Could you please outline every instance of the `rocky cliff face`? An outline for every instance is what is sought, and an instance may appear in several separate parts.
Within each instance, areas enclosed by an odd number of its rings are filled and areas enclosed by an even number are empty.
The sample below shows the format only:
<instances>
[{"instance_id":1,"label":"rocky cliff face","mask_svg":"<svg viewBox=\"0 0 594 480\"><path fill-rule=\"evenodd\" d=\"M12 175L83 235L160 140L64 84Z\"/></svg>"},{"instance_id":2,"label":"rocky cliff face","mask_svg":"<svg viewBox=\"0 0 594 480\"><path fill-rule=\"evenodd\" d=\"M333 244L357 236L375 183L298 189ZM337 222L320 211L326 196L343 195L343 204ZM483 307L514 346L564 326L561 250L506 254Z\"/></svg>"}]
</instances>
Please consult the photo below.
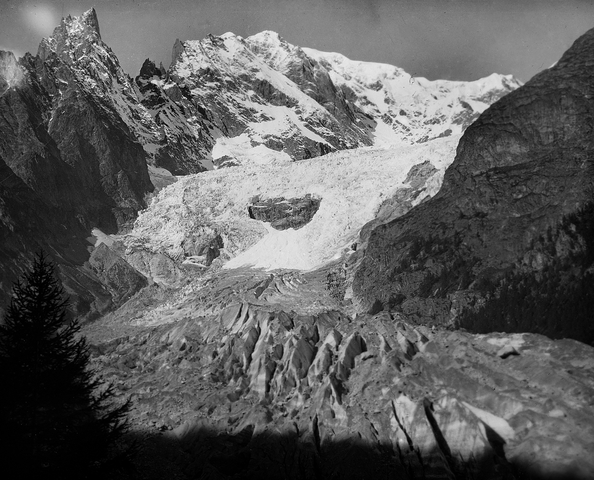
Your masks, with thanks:
<instances>
[{"instance_id":1,"label":"rocky cliff face","mask_svg":"<svg viewBox=\"0 0 594 480\"><path fill-rule=\"evenodd\" d=\"M3 244L2 282L7 284L2 293L9 294L11 280L28 264L23 259L39 248L45 249L60 265L69 291L82 300L77 312L83 314L96 299L103 307L110 304L109 295L91 271L81 267L88 255L86 238L94 226L111 233L131 223L139 210L145 206L144 196L154 189L148 176L146 153L124 120L126 115L135 116L134 90L112 52L102 43L95 13L92 9L80 17L64 19L53 35L42 41L37 56L27 55L17 62L11 53L0 54L0 157L3 161L3 182L20 181L19 194L15 199L8 190L3 191L3 199L10 208L7 224L16 237ZM13 206L18 198L19 208ZM30 215L21 215L28 210Z\"/></svg>"},{"instance_id":2,"label":"rocky cliff face","mask_svg":"<svg viewBox=\"0 0 594 480\"><path fill-rule=\"evenodd\" d=\"M115 57L101 41L94 10L78 18L65 18L52 36L42 41L37 57L26 55L18 66L14 61L10 70L19 72L19 81L9 74L5 81L13 86L3 91L1 99L2 118L0 126L3 136L1 153L6 163L21 179L50 204L72 212L80 218L86 227L95 226L112 231L133 219L137 211L144 206L143 196L152 189L147 170L144 152L122 119L122 106L106 87L106 78L113 78L112 88L121 92L125 96L129 87Z\"/></svg>"},{"instance_id":3,"label":"rocky cliff face","mask_svg":"<svg viewBox=\"0 0 594 480\"><path fill-rule=\"evenodd\" d=\"M116 56L102 40L99 29L99 24L95 10L91 9L79 17L66 17L51 36L41 42L38 54L39 59L43 64L42 70L48 72L49 83L55 83L46 87L52 93L62 95L64 89L76 83L76 88L83 91L107 116L107 121L124 131L129 140L140 144L143 150L135 155L150 165L158 165L164 163L166 159L179 153L166 135L161 126L156 124L149 111L140 103L140 95L135 84L122 69ZM182 155L181 162L186 159Z\"/></svg>"},{"instance_id":4,"label":"rocky cliff face","mask_svg":"<svg viewBox=\"0 0 594 480\"><path fill-rule=\"evenodd\" d=\"M135 80L141 104L152 117L158 129L162 145L153 146L149 143L147 150L153 153L155 165L166 169L174 175L197 173L212 168L211 157L210 153L214 142L212 137L218 130L209 118L207 111L201 104L194 102L188 89L179 88L175 83L169 81L169 75L164 68L156 66L147 58Z\"/></svg>"},{"instance_id":5,"label":"rocky cliff face","mask_svg":"<svg viewBox=\"0 0 594 480\"><path fill-rule=\"evenodd\" d=\"M248 207L248 211L250 218L263 221L270 224L275 230L285 230L289 228L298 229L310 222L312 218L318 210L320 205L320 200L308 194L304 197L287 199L282 197L272 199L262 200L258 197L253 198Z\"/></svg>"},{"instance_id":6,"label":"rocky cliff face","mask_svg":"<svg viewBox=\"0 0 594 480\"><path fill-rule=\"evenodd\" d=\"M556 65L534 77L531 81L494 104L465 132L458 147L456 158L446 172L442 188L436 196L403 217L378 227L370 234L368 247L359 266L354 266L353 297L363 311L378 300L387 308L396 308L421 321L449 322L469 303L473 303L482 283L496 282L508 271L538 271L570 254L571 248L560 245L547 253L537 247L547 235L551 236L562 219L592 200L591 189L594 173L592 131L594 124L594 56L594 29L575 42ZM584 249L586 238L575 240Z\"/></svg>"}]
</instances>

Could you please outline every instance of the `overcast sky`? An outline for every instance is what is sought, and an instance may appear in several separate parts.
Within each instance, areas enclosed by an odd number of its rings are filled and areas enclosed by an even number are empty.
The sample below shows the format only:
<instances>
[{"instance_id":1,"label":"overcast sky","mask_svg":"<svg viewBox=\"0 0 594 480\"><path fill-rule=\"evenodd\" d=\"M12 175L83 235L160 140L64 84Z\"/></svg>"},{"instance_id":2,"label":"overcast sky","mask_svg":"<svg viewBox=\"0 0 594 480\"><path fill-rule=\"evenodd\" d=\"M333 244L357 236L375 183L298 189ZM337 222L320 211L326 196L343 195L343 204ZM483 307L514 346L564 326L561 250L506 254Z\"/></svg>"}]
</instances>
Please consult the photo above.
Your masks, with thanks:
<instances>
[{"instance_id":1,"label":"overcast sky","mask_svg":"<svg viewBox=\"0 0 594 480\"><path fill-rule=\"evenodd\" d=\"M263 30L274 30L292 44L342 53L352 59L391 63L414 75L430 78L473 80L494 72L513 74L523 81L555 62L576 38L594 26L594 0L165 0L0 0L0 49L9 49L20 55L27 51L36 53L40 38L50 35L62 16L77 15L93 6L97 9L103 39L117 54L125 70L135 77L144 59L149 58L168 66L171 59L171 50L176 37L185 40L201 39L210 33L217 35L230 31L245 37Z\"/></svg>"}]
</instances>

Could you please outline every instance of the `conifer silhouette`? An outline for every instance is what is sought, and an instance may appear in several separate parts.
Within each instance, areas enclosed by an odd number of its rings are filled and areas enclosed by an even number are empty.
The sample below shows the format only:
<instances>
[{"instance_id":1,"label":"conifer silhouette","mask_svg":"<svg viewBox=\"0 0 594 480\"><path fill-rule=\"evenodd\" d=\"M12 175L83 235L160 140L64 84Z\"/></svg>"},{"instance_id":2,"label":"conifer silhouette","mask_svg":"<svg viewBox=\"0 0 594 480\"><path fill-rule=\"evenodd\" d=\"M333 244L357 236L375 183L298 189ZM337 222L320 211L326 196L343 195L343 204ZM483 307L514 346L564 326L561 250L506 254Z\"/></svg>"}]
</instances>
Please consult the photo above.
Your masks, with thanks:
<instances>
[{"instance_id":1,"label":"conifer silhouette","mask_svg":"<svg viewBox=\"0 0 594 480\"><path fill-rule=\"evenodd\" d=\"M127 402L119 406L112 405L114 392L111 386L107 386L88 368L89 350L84 337L76 338L81 326L75 321L67 319L67 301L62 287L54 275L54 267L41 252L35 257L32 269L13 286L13 297L0 328L0 384L3 392L0 396L0 423L8 449L3 452L6 460L0 468L12 478L71 478L84 479L103 475L113 456L114 446L126 429L125 416L130 406Z\"/></svg>"}]
</instances>

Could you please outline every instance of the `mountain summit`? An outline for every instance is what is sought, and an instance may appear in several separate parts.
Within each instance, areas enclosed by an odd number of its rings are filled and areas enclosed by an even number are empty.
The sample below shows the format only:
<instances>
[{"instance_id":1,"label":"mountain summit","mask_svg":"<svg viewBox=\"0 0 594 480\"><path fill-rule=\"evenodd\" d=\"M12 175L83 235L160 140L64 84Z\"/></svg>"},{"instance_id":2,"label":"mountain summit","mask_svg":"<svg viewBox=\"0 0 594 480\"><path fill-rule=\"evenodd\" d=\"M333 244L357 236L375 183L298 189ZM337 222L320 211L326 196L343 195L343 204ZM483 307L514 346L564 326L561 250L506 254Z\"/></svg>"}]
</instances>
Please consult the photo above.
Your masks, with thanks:
<instances>
[{"instance_id":1,"label":"mountain summit","mask_svg":"<svg viewBox=\"0 0 594 480\"><path fill-rule=\"evenodd\" d=\"M430 81L412 77L400 69L389 65L352 61L339 54L323 52L291 45L274 32L267 31L245 38L230 33L208 37L199 41L176 41L173 50L173 60L169 70L144 70L136 80L142 92L142 101L169 138L186 152L171 161L175 171L197 171L191 160L182 167L180 157L190 158L189 151L201 151L203 167L236 165L265 158L287 161L316 157L332 151L368 146L412 144L460 133L491 103L521 85L512 76L495 75L473 82Z\"/></svg>"}]
</instances>

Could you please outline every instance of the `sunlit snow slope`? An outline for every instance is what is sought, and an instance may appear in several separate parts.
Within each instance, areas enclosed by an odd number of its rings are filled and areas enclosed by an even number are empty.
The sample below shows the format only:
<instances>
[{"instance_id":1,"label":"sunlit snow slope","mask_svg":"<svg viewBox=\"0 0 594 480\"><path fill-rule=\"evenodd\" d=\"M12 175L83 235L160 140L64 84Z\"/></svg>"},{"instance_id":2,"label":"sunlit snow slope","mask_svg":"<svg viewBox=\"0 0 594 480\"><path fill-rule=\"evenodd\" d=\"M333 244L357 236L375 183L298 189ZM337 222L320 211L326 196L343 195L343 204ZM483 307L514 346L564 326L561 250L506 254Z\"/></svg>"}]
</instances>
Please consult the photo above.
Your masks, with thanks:
<instances>
[{"instance_id":1,"label":"sunlit snow slope","mask_svg":"<svg viewBox=\"0 0 594 480\"><path fill-rule=\"evenodd\" d=\"M453 136L417 145L406 145L389 149L370 148L332 153L324 157L296 162L228 168L185 177L160 192L148 209L140 214L133 231L124 239L129 255L140 250L152 253L162 253L180 263L197 261L191 250L192 238L198 235L221 236L223 247L217 260L219 265L227 261L225 268L249 266L271 269L287 269L310 270L349 252L358 239L362 226L376 218L383 203L392 200L392 207L402 213L439 189L445 168L453 161L458 138ZM301 198L308 194L321 200L319 209L310 222L299 229L275 230L267 223L248 217L248 206L256 195L261 199L286 198Z\"/></svg>"}]
</instances>

